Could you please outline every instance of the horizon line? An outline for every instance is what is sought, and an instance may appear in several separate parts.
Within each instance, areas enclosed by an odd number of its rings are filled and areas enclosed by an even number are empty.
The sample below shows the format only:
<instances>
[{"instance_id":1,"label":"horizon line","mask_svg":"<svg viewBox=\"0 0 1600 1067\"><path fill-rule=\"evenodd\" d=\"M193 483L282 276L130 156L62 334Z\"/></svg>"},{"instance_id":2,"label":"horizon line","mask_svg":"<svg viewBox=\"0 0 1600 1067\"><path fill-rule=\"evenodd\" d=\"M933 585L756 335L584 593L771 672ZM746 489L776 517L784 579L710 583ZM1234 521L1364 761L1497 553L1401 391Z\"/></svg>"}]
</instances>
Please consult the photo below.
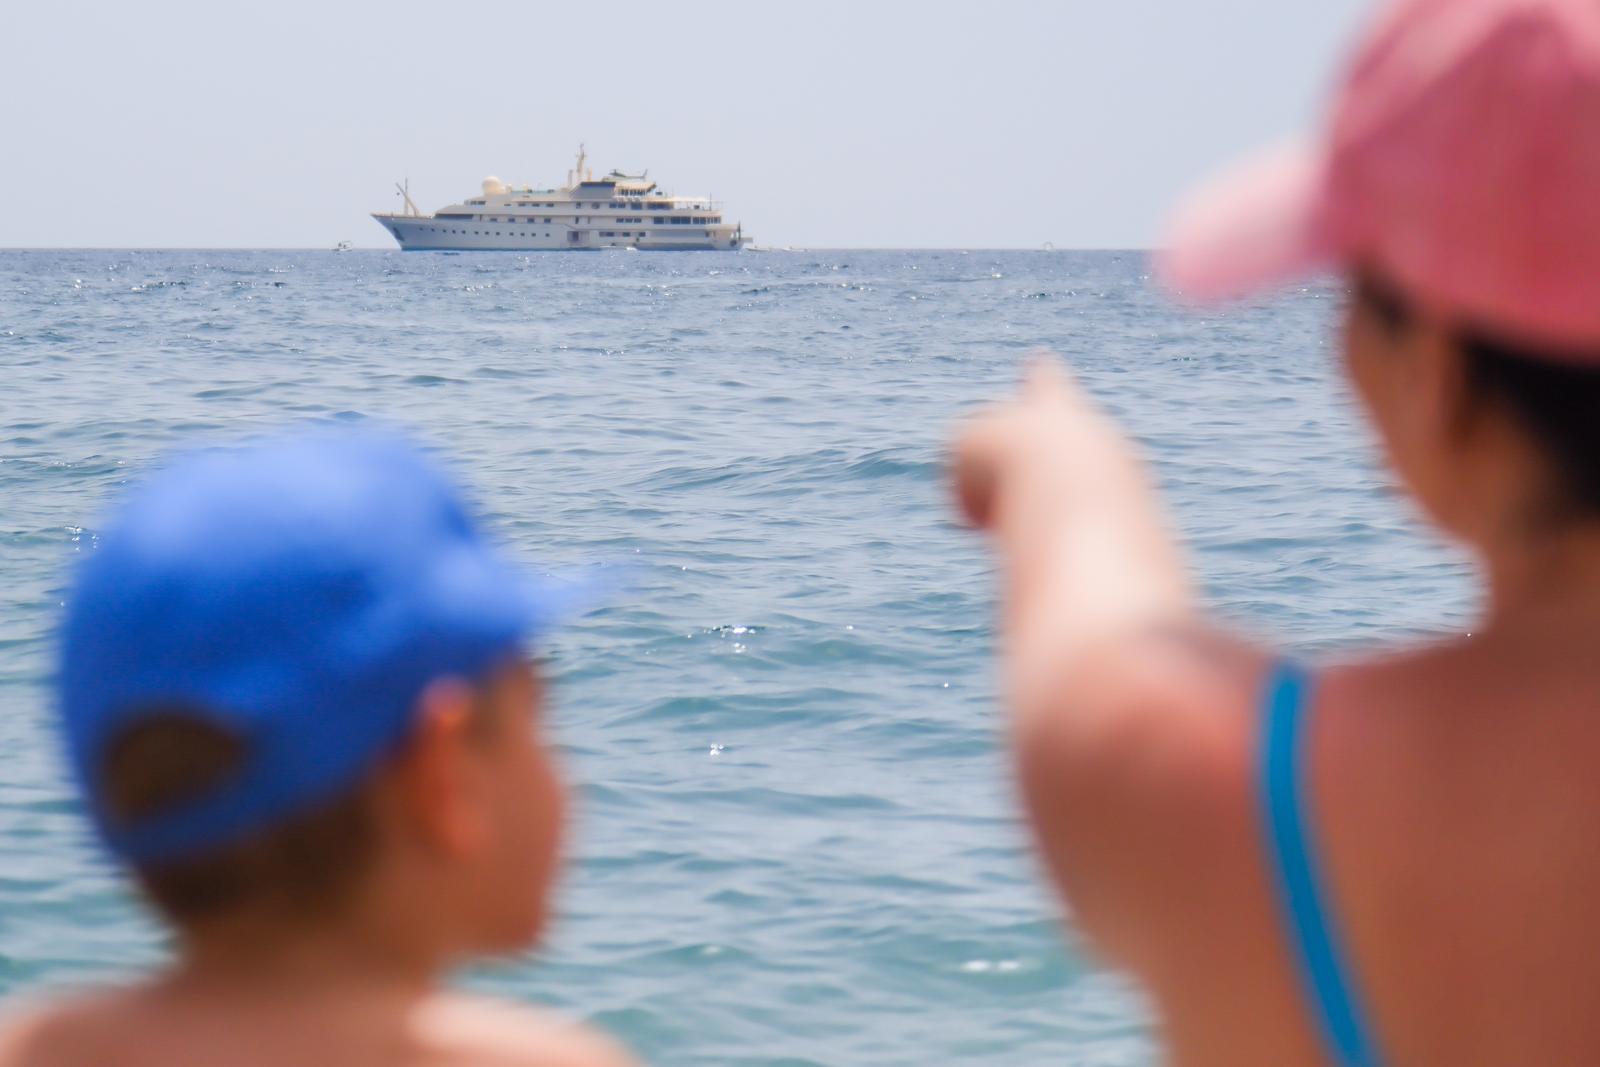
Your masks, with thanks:
<instances>
[{"instance_id":1,"label":"horizon line","mask_svg":"<svg viewBox=\"0 0 1600 1067\"><path fill-rule=\"evenodd\" d=\"M386 252L402 254L435 254L443 252L501 253L532 252L602 252L623 250L603 248L577 249L422 249L406 250L395 247L357 246L341 250L322 246L229 246L211 245L189 246L48 246L0 246L0 252L326 252ZM1160 250L1154 247L1082 246L1062 246L1047 248L1039 246L843 246L820 245L816 246L761 246L737 251L774 252L829 252L852 251L909 252L1110 252L1128 254L1146 254ZM721 249L693 249L688 252L727 252ZM641 251L659 252L672 250L642 249Z\"/></svg>"}]
</instances>

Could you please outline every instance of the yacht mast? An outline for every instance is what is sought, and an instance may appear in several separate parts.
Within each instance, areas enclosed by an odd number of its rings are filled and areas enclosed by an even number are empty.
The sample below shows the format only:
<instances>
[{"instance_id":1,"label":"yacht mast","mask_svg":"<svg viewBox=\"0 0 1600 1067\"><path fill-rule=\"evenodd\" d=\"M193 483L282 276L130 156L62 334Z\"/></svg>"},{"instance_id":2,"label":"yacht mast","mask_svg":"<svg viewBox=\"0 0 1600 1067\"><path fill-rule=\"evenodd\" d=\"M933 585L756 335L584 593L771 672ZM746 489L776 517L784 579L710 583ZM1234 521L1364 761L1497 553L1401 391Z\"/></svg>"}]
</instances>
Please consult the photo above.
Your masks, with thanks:
<instances>
[{"instance_id":1,"label":"yacht mast","mask_svg":"<svg viewBox=\"0 0 1600 1067\"><path fill-rule=\"evenodd\" d=\"M402 183L396 183L397 192L402 196L404 202L405 214L414 217L418 217L422 214L409 195L409 178Z\"/></svg>"}]
</instances>

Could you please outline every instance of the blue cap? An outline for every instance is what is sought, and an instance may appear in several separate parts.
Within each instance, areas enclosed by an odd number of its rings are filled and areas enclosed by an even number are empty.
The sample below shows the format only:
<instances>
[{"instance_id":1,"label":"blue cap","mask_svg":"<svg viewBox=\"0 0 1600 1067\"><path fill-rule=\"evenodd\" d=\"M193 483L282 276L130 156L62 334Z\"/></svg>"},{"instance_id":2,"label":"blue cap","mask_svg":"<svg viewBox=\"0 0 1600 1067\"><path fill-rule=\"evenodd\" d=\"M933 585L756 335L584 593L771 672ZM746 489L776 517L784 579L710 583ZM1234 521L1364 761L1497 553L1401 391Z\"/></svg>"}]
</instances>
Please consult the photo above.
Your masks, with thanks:
<instances>
[{"instance_id":1,"label":"blue cap","mask_svg":"<svg viewBox=\"0 0 1600 1067\"><path fill-rule=\"evenodd\" d=\"M414 446L386 432L316 429L243 447L187 456L133 490L123 502L80 572L67 611L61 669L61 713L71 762L100 835L113 852L136 863L174 859L230 843L330 799L355 783L406 737L422 688L442 676L478 678L585 598L580 583L537 582L508 565L480 538L454 487ZM109 818L100 783L108 743L144 714L186 709L242 736L247 764L213 792L129 825Z\"/></svg>"}]
</instances>

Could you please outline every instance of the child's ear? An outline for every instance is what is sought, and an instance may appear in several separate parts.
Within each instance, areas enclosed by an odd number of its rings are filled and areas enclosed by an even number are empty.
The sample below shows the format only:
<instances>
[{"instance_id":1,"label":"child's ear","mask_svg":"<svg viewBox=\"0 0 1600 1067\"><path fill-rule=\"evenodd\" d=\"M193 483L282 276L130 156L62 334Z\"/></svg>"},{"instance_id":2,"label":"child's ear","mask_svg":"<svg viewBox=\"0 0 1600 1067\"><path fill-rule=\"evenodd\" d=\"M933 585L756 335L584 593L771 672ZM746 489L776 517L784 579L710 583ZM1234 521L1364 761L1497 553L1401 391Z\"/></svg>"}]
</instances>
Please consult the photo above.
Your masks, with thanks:
<instances>
[{"instance_id":1,"label":"child's ear","mask_svg":"<svg viewBox=\"0 0 1600 1067\"><path fill-rule=\"evenodd\" d=\"M396 773L401 802L408 826L424 848L449 858L460 858L478 851L488 835L475 801L478 785L473 772L473 717L477 710L474 689L459 679L439 679L429 685L418 698L416 726L397 763Z\"/></svg>"}]
</instances>

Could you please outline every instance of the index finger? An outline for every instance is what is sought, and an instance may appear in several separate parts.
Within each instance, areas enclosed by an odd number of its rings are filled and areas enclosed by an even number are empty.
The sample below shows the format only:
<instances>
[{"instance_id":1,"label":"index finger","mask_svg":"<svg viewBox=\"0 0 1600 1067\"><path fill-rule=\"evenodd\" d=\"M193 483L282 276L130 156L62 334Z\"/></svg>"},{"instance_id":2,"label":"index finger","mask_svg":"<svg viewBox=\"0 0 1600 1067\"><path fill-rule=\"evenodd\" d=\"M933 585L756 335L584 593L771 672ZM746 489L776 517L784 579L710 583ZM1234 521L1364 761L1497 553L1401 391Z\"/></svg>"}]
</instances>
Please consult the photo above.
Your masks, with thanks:
<instances>
[{"instance_id":1,"label":"index finger","mask_svg":"<svg viewBox=\"0 0 1600 1067\"><path fill-rule=\"evenodd\" d=\"M1027 400L1052 400L1078 396L1079 391L1076 380L1059 354L1047 349L1038 349L1028 354L1022 393Z\"/></svg>"}]
</instances>

